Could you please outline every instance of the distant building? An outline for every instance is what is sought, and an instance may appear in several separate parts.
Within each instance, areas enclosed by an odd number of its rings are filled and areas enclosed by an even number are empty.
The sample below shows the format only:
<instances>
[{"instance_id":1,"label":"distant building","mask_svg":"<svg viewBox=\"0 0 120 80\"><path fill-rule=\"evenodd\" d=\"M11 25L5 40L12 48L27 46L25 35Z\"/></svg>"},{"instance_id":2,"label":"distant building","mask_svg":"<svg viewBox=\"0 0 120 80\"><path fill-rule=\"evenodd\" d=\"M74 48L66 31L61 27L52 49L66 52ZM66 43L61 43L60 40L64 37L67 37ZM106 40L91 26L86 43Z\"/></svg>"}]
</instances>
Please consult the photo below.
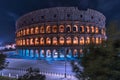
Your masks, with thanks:
<instances>
[{"instance_id":1,"label":"distant building","mask_svg":"<svg viewBox=\"0 0 120 80\"><path fill-rule=\"evenodd\" d=\"M95 10L90 9L84 10L79 10L78 8L74 7L54 7L56 8L51 8L43 9L35 11L29 13L24 15L25 16L20 17L16 23L16 39L17 53L22 56L32 57L41 58L64 58L65 56L68 58L73 58L80 57L83 53L82 51L85 45L92 44L90 43L98 45L102 43L102 41L106 39L106 35L105 20L106 20L105 16L101 13Z\"/></svg>"},{"instance_id":2,"label":"distant building","mask_svg":"<svg viewBox=\"0 0 120 80\"><path fill-rule=\"evenodd\" d=\"M16 44L12 42L5 42L0 45L0 50L8 51L9 50L15 50L16 48Z\"/></svg>"}]
</instances>

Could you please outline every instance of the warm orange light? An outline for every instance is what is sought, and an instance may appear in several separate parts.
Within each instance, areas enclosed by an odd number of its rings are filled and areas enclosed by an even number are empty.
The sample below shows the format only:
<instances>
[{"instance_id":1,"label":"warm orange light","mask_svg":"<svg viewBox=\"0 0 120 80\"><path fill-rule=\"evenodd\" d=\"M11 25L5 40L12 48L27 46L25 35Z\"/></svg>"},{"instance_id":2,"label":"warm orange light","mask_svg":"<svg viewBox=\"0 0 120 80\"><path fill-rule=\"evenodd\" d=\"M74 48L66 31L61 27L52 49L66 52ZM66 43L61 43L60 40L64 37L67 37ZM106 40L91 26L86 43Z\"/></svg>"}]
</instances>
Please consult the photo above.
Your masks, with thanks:
<instances>
[{"instance_id":1,"label":"warm orange light","mask_svg":"<svg viewBox=\"0 0 120 80\"><path fill-rule=\"evenodd\" d=\"M96 40L96 44L99 44L99 38L97 36Z\"/></svg>"},{"instance_id":2,"label":"warm orange light","mask_svg":"<svg viewBox=\"0 0 120 80\"><path fill-rule=\"evenodd\" d=\"M80 40L80 45L84 45L84 37L81 37Z\"/></svg>"},{"instance_id":3,"label":"warm orange light","mask_svg":"<svg viewBox=\"0 0 120 80\"><path fill-rule=\"evenodd\" d=\"M64 37L60 37L59 42L62 46L64 43Z\"/></svg>"},{"instance_id":4,"label":"warm orange light","mask_svg":"<svg viewBox=\"0 0 120 80\"><path fill-rule=\"evenodd\" d=\"M98 27L95 28L95 33L98 33L99 31Z\"/></svg>"},{"instance_id":5,"label":"warm orange light","mask_svg":"<svg viewBox=\"0 0 120 80\"><path fill-rule=\"evenodd\" d=\"M31 28L30 31L31 34L34 34L34 28Z\"/></svg>"},{"instance_id":6,"label":"warm orange light","mask_svg":"<svg viewBox=\"0 0 120 80\"><path fill-rule=\"evenodd\" d=\"M50 33L51 31L51 30L50 26L47 26L46 29L46 33Z\"/></svg>"},{"instance_id":7,"label":"warm orange light","mask_svg":"<svg viewBox=\"0 0 120 80\"><path fill-rule=\"evenodd\" d=\"M62 32L60 33L64 32L64 25L60 25L59 28L59 32Z\"/></svg>"},{"instance_id":8,"label":"warm orange light","mask_svg":"<svg viewBox=\"0 0 120 80\"><path fill-rule=\"evenodd\" d=\"M57 45L57 38L55 37L53 37L53 45Z\"/></svg>"},{"instance_id":9,"label":"warm orange light","mask_svg":"<svg viewBox=\"0 0 120 80\"><path fill-rule=\"evenodd\" d=\"M88 36L86 39L86 44L90 44L90 38Z\"/></svg>"},{"instance_id":10,"label":"warm orange light","mask_svg":"<svg viewBox=\"0 0 120 80\"><path fill-rule=\"evenodd\" d=\"M46 44L50 45L51 43L51 39L50 38L46 38Z\"/></svg>"},{"instance_id":11,"label":"warm orange light","mask_svg":"<svg viewBox=\"0 0 120 80\"><path fill-rule=\"evenodd\" d=\"M55 24L52 28L52 32L55 33L57 32L57 26Z\"/></svg>"},{"instance_id":12,"label":"warm orange light","mask_svg":"<svg viewBox=\"0 0 120 80\"><path fill-rule=\"evenodd\" d=\"M86 26L87 32L88 34L90 31L90 30L89 26Z\"/></svg>"},{"instance_id":13,"label":"warm orange light","mask_svg":"<svg viewBox=\"0 0 120 80\"><path fill-rule=\"evenodd\" d=\"M39 32L39 28L37 26L35 29L35 34L38 34Z\"/></svg>"},{"instance_id":14,"label":"warm orange light","mask_svg":"<svg viewBox=\"0 0 120 80\"><path fill-rule=\"evenodd\" d=\"M92 32L93 34L95 32L94 28L95 27L91 26Z\"/></svg>"},{"instance_id":15,"label":"warm orange light","mask_svg":"<svg viewBox=\"0 0 120 80\"><path fill-rule=\"evenodd\" d=\"M76 37L74 37L73 42L73 44L78 44L78 38Z\"/></svg>"},{"instance_id":16,"label":"warm orange light","mask_svg":"<svg viewBox=\"0 0 120 80\"><path fill-rule=\"evenodd\" d=\"M30 45L34 45L33 38L31 38L30 41Z\"/></svg>"},{"instance_id":17,"label":"warm orange light","mask_svg":"<svg viewBox=\"0 0 120 80\"><path fill-rule=\"evenodd\" d=\"M66 42L68 45L72 43L70 42L72 42L70 37L67 37Z\"/></svg>"},{"instance_id":18,"label":"warm orange light","mask_svg":"<svg viewBox=\"0 0 120 80\"><path fill-rule=\"evenodd\" d=\"M45 32L44 27L45 26L41 26L40 29L40 33L44 33Z\"/></svg>"},{"instance_id":19,"label":"warm orange light","mask_svg":"<svg viewBox=\"0 0 120 80\"><path fill-rule=\"evenodd\" d=\"M38 45L39 43L39 39L37 38L35 38L35 45Z\"/></svg>"},{"instance_id":20,"label":"warm orange light","mask_svg":"<svg viewBox=\"0 0 120 80\"><path fill-rule=\"evenodd\" d=\"M45 43L44 39L45 38L40 38L40 45L44 45L44 41Z\"/></svg>"}]
</instances>

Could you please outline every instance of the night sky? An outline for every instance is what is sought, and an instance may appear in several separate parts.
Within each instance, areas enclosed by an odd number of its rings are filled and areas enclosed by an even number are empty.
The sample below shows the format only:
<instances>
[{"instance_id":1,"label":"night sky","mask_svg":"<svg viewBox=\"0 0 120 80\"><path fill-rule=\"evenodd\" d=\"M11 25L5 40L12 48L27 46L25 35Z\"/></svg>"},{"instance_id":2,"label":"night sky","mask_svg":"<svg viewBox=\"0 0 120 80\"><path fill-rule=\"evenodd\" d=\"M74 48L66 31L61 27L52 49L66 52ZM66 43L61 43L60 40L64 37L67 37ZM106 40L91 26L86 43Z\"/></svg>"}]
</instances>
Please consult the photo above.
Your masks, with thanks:
<instances>
[{"instance_id":1,"label":"night sky","mask_svg":"<svg viewBox=\"0 0 120 80\"><path fill-rule=\"evenodd\" d=\"M15 23L18 18L23 15L29 12L40 9L45 8L61 6L74 6L79 8L80 9L84 9L84 10L88 8L94 9L99 11L105 15L107 19L107 21L106 19L107 24L111 21L118 20L116 21L120 21L120 0L0 0L0 42L14 42L15 40Z\"/></svg>"}]
</instances>

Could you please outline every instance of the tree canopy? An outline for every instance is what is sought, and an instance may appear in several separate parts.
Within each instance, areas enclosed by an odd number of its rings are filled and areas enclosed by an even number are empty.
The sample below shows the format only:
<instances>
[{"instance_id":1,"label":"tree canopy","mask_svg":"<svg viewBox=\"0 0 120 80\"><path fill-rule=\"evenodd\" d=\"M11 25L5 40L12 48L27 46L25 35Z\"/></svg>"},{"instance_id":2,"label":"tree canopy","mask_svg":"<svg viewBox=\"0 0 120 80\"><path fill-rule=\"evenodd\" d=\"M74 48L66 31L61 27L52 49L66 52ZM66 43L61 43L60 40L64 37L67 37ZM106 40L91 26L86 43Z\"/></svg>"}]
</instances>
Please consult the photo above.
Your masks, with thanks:
<instances>
[{"instance_id":1,"label":"tree canopy","mask_svg":"<svg viewBox=\"0 0 120 80\"><path fill-rule=\"evenodd\" d=\"M96 45L92 44L89 45L84 48L84 55L81 60L79 64L85 69L81 72L80 69L76 68L74 68L78 70L74 72L76 72L76 76L80 79L81 78L89 78L89 80L120 80L120 37L119 39L120 32L116 23L117 22L112 22L114 23L110 23L107 31L108 39L108 40L104 42L100 45Z\"/></svg>"}]
</instances>

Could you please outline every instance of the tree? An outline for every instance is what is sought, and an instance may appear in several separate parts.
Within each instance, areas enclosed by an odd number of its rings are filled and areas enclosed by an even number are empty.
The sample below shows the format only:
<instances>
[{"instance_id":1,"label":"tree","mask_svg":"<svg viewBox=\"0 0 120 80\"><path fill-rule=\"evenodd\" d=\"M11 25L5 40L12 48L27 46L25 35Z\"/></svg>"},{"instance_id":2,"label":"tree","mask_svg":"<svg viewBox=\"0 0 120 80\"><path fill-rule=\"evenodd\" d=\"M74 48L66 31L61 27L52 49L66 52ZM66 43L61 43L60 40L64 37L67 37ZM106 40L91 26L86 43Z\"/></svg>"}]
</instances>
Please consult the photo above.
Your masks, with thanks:
<instances>
[{"instance_id":1,"label":"tree","mask_svg":"<svg viewBox=\"0 0 120 80\"><path fill-rule=\"evenodd\" d=\"M18 79L19 80L45 80L45 75L39 74L39 69L32 69L31 67L27 69L28 72L23 76Z\"/></svg>"},{"instance_id":2,"label":"tree","mask_svg":"<svg viewBox=\"0 0 120 80\"><path fill-rule=\"evenodd\" d=\"M77 70L74 70L76 73L77 78L80 79L82 77L84 79L88 78L90 80L120 80L120 52L120 40L119 35L120 37L120 32L118 26L118 22L114 21L110 23L107 30L107 35L108 39L107 41L102 43L101 45L97 45L91 44L85 47L84 51L84 55L79 63L79 65L82 65L84 69L83 71L80 71L80 69L77 69L78 68L79 68L78 66L74 66L73 70L74 69L75 69ZM76 67L77 67L76 69L75 67Z\"/></svg>"},{"instance_id":3,"label":"tree","mask_svg":"<svg viewBox=\"0 0 120 80\"><path fill-rule=\"evenodd\" d=\"M2 52L0 52L0 69L3 69L5 66L5 61L6 55L2 54Z\"/></svg>"}]
</instances>

